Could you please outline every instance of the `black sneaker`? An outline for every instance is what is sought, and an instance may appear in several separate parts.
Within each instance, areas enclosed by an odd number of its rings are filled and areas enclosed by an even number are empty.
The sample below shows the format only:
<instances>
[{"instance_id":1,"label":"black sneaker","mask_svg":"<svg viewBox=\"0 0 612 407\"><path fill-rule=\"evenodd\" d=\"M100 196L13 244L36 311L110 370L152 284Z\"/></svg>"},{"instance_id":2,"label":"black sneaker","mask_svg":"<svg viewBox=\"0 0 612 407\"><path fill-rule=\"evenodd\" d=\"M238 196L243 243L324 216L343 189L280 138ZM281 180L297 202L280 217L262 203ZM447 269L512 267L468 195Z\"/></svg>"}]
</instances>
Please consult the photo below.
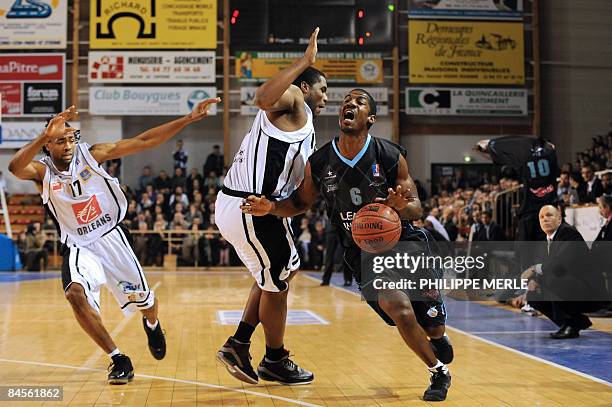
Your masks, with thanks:
<instances>
[{"instance_id":1,"label":"black sneaker","mask_svg":"<svg viewBox=\"0 0 612 407\"><path fill-rule=\"evenodd\" d=\"M160 360L164 358L166 353L166 346L165 335L161 328L161 325L158 319L158 323L155 329L151 329L147 326L147 322L146 317L143 316L143 324L146 335L147 333L149 350L155 359Z\"/></svg>"},{"instance_id":2,"label":"black sneaker","mask_svg":"<svg viewBox=\"0 0 612 407\"><path fill-rule=\"evenodd\" d=\"M451 376L446 366L440 366L435 372L431 372L431 383L427 390L425 391L423 396L423 400L428 401L442 401L446 399L447 393L449 388L451 384Z\"/></svg>"},{"instance_id":3,"label":"black sneaker","mask_svg":"<svg viewBox=\"0 0 612 407\"><path fill-rule=\"evenodd\" d=\"M258 384L258 377L251 364L251 356L249 352L250 342L245 344L240 343L230 336L226 342L218 352L217 355L217 360L223 363L229 373L237 379L247 383L254 384Z\"/></svg>"},{"instance_id":4,"label":"black sneaker","mask_svg":"<svg viewBox=\"0 0 612 407\"><path fill-rule=\"evenodd\" d=\"M134 374L133 367L129 357L122 354L120 354L113 357L111 363L108 368L110 371L108 375L108 383L118 385L126 384L134 379Z\"/></svg>"},{"instance_id":5,"label":"black sneaker","mask_svg":"<svg viewBox=\"0 0 612 407\"><path fill-rule=\"evenodd\" d=\"M314 379L313 373L302 368L289 359L289 352L285 349L285 356L278 361L271 361L265 357L262 360L258 367L257 375L263 380L276 382L287 385L304 385L312 383Z\"/></svg>"},{"instance_id":6,"label":"black sneaker","mask_svg":"<svg viewBox=\"0 0 612 407\"><path fill-rule=\"evenodd\" d=\"M454 360L454 355L453 348L448 336L446 334L438 339L430 339L430 341L434 354L438 360L445 364L449 364Z\"/></svg>"}]
</instances>

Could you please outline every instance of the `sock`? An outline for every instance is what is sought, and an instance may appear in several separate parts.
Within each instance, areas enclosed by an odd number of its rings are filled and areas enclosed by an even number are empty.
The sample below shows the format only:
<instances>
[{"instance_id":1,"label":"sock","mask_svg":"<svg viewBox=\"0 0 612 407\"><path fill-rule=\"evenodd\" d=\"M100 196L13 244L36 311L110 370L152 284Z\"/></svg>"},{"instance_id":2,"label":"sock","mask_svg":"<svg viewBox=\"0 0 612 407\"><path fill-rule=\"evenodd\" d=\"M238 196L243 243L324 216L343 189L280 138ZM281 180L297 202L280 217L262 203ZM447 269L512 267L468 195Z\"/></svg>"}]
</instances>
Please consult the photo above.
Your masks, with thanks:
<instances>
[{"instance_id":1,"label":"sock","mask_svg":"<svg viewBox=\"0 0 612 407\"><path fill-rule=\"evenodd\" d=\"M254 333L255 327L254 327L243 321L241 321L234 335L234 339L240 343L245 344L249 344L252 334Z\"/></svg>"},{"instance_id":2,"label":"sock","mask_svg":"<svg viewBox=\"0 0 612 407\"><path fill-rule=\"evenodd\" d=\"M116 349L109 353L108 354L109 357L112 358L115 356L119 355L121 354L119 348L116 348Z\"/></svg>"},{"instance_id":3,"label":"sock","mask_svg":"<svg viewBox=\"0 0 612 407\"><path fill-rule=\"evenodd\" d=\"M441 367L441 371L445 374L449 373L448 372L448 369L446 365L441 362L438 359L436 365L432 367L428 367L428 370L432 373L436 373Z\"/></svg>"},{"instance_id":4,"label":"sock","mask_svg":"<svg viewBox=\"0 0 612 407\"><path fill-rule=\"evenodd\" d=\"M270 347L266 345L266 353L265 357L269 360L274 362L277 361L281 360L286 354L287 353L284 348L284 345L276 349Z\"/></svg>"},{"instance_id":5,"label":"sock","mask_svg":"<svg viewBox=\"0 0 612 407\"><path fill-rule=\"evenodd\" d=\"M159 322L159 320L156 320L155 324L151 324L145 316L146 325L147 325L149 329L153 330L158 326Z\"/></svg>"}]
</instances>

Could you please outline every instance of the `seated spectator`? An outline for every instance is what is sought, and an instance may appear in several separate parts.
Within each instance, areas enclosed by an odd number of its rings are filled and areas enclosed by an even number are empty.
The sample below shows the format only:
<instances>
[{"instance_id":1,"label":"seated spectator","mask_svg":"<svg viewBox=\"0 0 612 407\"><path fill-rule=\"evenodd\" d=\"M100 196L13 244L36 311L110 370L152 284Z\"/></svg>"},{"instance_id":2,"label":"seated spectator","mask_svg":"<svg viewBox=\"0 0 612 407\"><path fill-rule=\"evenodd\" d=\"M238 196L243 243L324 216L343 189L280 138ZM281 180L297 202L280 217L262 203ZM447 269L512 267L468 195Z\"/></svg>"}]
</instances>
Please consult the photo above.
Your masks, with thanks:
<instances>
[{"instance_id":1,"label":"seated spectator","mask_svg":"<svg viewBox=\"0 0 612 407\"><path fill-rule=\"evenodd\" d=\"M570 182L570 173L563 170L560 174L560 179L557 188L557 193L559 202L567 200L563 197L565 196L569 196L569 192L571 187Z\"/></svg>"},{"instance_id":2,"label":"seated spectator","mask_svg":"<svg viewBox=\"0 0 612 407\"><path fill-rule=\"evenodd\" d=\"M46 270L48 261L48 253L44 248L45 240L46 240L39 222L35 222L28 226L25 239L24 260L23 262L25 271L41 271L41 259L43 262L42 271Z\"/></svg>"},{"instance_id":3,"label":"seated spectator","mask_svg":"<svg viewBox=\"0 0 612 407\"><path fill-rule=\"evenodd\" d=\"M175 191L173 195L171 195L169 201L169 205L170 207L174 206L174 204L179 202L183 204L184 207L188 207L189 203L189 200L182 187L181 186L177 186L174 191Z\"/></svg>"},{"instance_id":4,"label":"seated spectator","mask_svg":"<svg viewBox=\"0 0 612 407\"><path fill-rule=\"evenodd\" d=\"M194 223L188 229L193 233L187 233L183 239L182 248L180 259L182 266L194 266L198 263L201 264L200 256L201 258L199 240L202 236L198 233L200 230L199 218L196 218Z\"/></svg>"},{"instance_id":5,"label":"seated spectator","mask_svg":"<svg viewBox=\"0 0 612 407\"><path fill-rule=\"evenodd\" d=\"M319 220L315 222L314 234L312 234L311 241L311 251L310 255L312 268L315 270L320 270L323 264L324 257L324 253L326 241L326 233L322 221Z\"/></svg>"},{"instance_id":6,"label":"seated spectator","mask_svg":"<svg viewBox=\"0 0 612 407\"><path fill-rule=\"evenodd\" d=\"M474 235L473 237L473 241L504 241L504 234L501 227L495 223L492 219L492 211L483 211L481 217L481 225L482 225Z\"/></svg>"},{"instance_id":7,"label":"seated spectator","mask_svg":"<svg viewBox=\"0 0 612 407\"><path fill-rule=\"evenodd\" d=\"M153 184L154 180L153 175L152 177L151 167L146 165L143 169L142 173L139 177L138 182L138 193L142 193L146 188L147 185L152 184Z\"/></svg>"},{"instance_id":8,"label":"seated spectator","mask_svg":"<svg viewBox=\"0 0 612 407\"><path fill-rule=\"evenodd\" d=\"M195 203L193 203L189 205L189 209L185 215L185 220L189 226L193 225L194 224L194 220L198 219L198 224L203 224L204 218L203 214L202 213L197 207Z\"/></svg>"},{"instance_id":9,"label":"seated spectator","mask_svg":"<svg viewBox=\"0 0 612 407\"><path fill-rule=\"evenodd\" d=\"M583 203L595 203L598 197L603 194L603 189L602 185L601 180L596 177L593 172L593 167L590 165L584 165L581 170L581 174L587 186L586 189L586 194Z\"/></svg>"},{"instance_id":10,"label":"seated spectator","mask_svg":"<svg viewBox=\"0 0 612 407\"><path fill-rule=\"evenodd\" d=\"M586 203L587 185L583 178L581 174L576 171L570 175L570 183L571 187L569 191L569 204L572 205Z\"/></svg>"},{"instance_id":11,"label":"seated spectator","mask_svg":"<svg viewBox=\"0 0 612 407\"><path fill-rule=\"evenodd\" d=\"M138 205L136 201L137 200L130 200L128 206L124 221L131 224L136 218L138 214Z\"/></svg>"},{"instance_id":12,"label":"seated spectator","mask_svg":"<svg viewBox=\"0 0 612 407\"><path fill-rule=\"evenodd\" d=\"M164 194L168 191L171 190L171 180L168 175L166 171L162 170L161 170L158 177L156 177L153 183L154 189L163 194Z\"/></svg>"},{"instance_id":13,"label":"seated spectator","mask_svg":"<svg viewBox=\"0 0 612 407\"><path fill-rule=\"evenodd\" d=\"M180 186L184 191L186 188L187 180L185 176L182 168L178 167L174 169L174 175L171 180L171 186L172 190L176 190L176 188Z\"/></svg>"},{"instance_id":14,"label":"seated spectator","mask_svg":"<svg viewBox=\"0 0 612 407\"><path fill-rule=\"evenodd\" d=\"M141 196L140 202L140 206L141 210L143 210L148 209L153 207L154 203L153 201L147 192L143 192Z\"/></svg>"},{"instance_id":15,"label":"seated spectator","mask_svg":"<svg viewBox=\"0 0 612 407\"><path fill-rule=\"evenodd\" d=\"M158 267L163 266L164 257L167 252L167 244L165 240L165 236L162 232L166 229L166 223L162 220L158 219L154 224L153 233L147 235L147 242L148 260L144 265L154 265Z\"/></svg>"},{"instance_id":16,"label":"seated spectator","mask_svg":"<svg viewBox=\"0 0 612 407\"><path fill-rule=\"evenodd\" d=\"M211 171L204 181L204 187L208 188L209 189L214 188L215 192L216 193L221 186L219 179L216 172L215 171Z\"/></svg>"},{"instance_id":17,"label":"seated spectator","mask_svg":"<svg viewBox=\"0 0 612 407\"><path fill-rule=\"evenodd\" d=\"M612 173L606 173L601 176L601 182L604 194L611 195L612 193L612 182L611 177L612 179Z\"/></svg>"},{"instance_id":18,"label":"seated spectator","mask_svg":"<svg viewBox=\"0 0 612 407\"><path fill-rule=\"evenodd\" d=\"M133 246L134 252L140 263L147 266L148 256L148 237L145 232L148 230L148 226L146 222L138 222L138 229L139 233L133 233Z\"/></svg>"},{"instance_id":19,"label":"seated spectator","mask_svg":"<svg viewBox=\"0 0 612 407\"><path fill-rule=\"evenodd\" d=\"M197 167L196 169L195 167L191 169L186 181L187 185L187 192L188 194L192 194L193 188L193 182L197 180L200 186L201 186L203 182L203 178L201 174L199 173Z\"/></svg>"},{"instance_id":20,"label":"seated spectator","mask_svg":"<svg viewBox=\"0 0 612 407\"><path fill-rule=\"evenodd\" d=\"M454 221L454 211L452 207L448 207L444 209L442 220L443 226L447 233L451 242L456 241L458 234L458 228Z\"/></svg>"},{"instance_id":21,"label":"seated spectator","mask_svg":"<svg viewBox=\"0 0 612 407\"><path fill-rule=\"evenodd\" d=\"M195 179L194 179L190 189L189 188L187 194L190 201L193 201L194 196L197 192L201 194L201 184L199 180Z\"/></svg>"}]
</instances>

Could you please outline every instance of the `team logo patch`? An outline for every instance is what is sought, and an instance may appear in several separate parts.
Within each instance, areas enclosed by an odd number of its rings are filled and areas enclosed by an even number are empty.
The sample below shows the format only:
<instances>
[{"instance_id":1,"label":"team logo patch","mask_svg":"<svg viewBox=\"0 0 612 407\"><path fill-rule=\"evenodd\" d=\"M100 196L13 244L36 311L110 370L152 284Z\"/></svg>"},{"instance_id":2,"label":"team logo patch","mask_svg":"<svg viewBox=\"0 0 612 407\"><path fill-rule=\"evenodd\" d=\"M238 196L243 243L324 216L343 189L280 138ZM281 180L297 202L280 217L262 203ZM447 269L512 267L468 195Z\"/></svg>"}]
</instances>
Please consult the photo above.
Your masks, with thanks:
<instances>
[{"instance_id":1,"label":"team logo patch","mask_svg":"<svg viewBox=\"0 0 612 407\"><path fill-rule=\"evenodd\" d=\"M117 283L122 292L126 294L131 294L132 292L135 296L137 292L142 290L141 284L138 284L132 283L128 281L120 281Z\"/></svg>"},{"instance_id":2,"label":"team logo patch","mask_svg":"<svg viewBox=\"0 0 612 407\"><path fill-rule=\"evenodd\" d=\"M95 194L90 199L84 202L73 204L72 208L76 218L79 224L86 224L91 222L100 216L102 212Z\"/></svg>"},{"instance_id":3,"label":"team logo patch","mask_svg":"<svg viewBox=\"0 0 612 407\"><path fill-rule=\"evenodd\" d=\"M91 170L89 167L84 168L79 174L81 179L85 182L89 180L89 177L90 179L92 175Z\"/></svg>"},{"instance_id":4,"label":"team logo patch","mask_svg":"<svg viewBox=\"0 0 612 407\"><path fill-rule=\"evenodd\" d=\"M378 164L373 164L372 167L372 173L373 177L379 177L381 176L380 169L380 165Z\"/></svg>"},{"instance_id":5,"label":"team logo patch","mask_svg":"<svg viewBox=\"0 0 612 407\"><path fill-rule=\"evenodd\" d=\"M431 307L427 312L427 315L432 318L434 318L438 315L438 311L435 307Z\"/></svg>"}]
</instances>

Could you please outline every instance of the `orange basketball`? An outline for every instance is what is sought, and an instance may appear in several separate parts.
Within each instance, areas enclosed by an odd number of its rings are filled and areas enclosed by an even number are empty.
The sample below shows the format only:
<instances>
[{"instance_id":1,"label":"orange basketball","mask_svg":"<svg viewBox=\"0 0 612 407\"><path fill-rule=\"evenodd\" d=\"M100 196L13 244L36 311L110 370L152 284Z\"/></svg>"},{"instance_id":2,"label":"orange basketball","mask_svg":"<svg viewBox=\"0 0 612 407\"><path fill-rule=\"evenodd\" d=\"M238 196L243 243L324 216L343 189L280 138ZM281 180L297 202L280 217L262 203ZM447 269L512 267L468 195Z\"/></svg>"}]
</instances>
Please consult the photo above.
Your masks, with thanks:
<instances>
[{"instance_id":1,"label":"orange basketball","mask_svg":"<svg viewBox=\"0 0 612 407\"><path fill-rule=\"evenodd\" d=\"M396 211L383 204L373 203L361 208L355 215L352 222L352 236L357 245L363 250L370 253L379 253L390 250L398 241L400 237L402 228L400 218Z\"/></svg>"}]
</instances>

